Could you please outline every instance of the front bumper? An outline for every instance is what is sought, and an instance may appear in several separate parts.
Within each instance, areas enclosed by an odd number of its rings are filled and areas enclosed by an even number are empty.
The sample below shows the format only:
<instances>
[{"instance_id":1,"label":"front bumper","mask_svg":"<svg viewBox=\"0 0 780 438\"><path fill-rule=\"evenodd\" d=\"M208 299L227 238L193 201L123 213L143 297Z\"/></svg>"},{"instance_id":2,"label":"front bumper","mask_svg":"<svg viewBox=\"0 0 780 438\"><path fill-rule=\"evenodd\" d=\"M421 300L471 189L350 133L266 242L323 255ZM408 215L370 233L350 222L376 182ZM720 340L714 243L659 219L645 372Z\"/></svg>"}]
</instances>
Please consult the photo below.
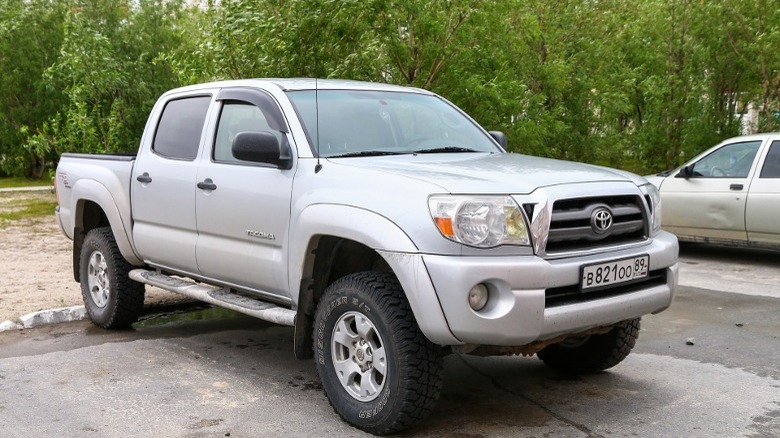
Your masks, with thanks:
<instances>
[{"instance_id":1,"label":"front bumper","mask_svg":"<svg viewBox=\"0 0 780 438\"><path fill-rule=\"evenodd\" d=\"M669 233L661 232L645 245L594 255L553 260L547 260L534 256L465 257L433 255L424 255L423 259L451 333L460 341L467 344L518 346L568 333L575 333L664 310L671 304L678 279L678 240ZM642 254L650 255L650 272L660 272L665 281L638 285L625 293L551 307L546 305L545 293L547 289L579 285L581 266L626 258ZM479 283L488 283L490 291L489 304L477 313L469 307L467 298L470 288Z\"/></svg>"}]
</instances>

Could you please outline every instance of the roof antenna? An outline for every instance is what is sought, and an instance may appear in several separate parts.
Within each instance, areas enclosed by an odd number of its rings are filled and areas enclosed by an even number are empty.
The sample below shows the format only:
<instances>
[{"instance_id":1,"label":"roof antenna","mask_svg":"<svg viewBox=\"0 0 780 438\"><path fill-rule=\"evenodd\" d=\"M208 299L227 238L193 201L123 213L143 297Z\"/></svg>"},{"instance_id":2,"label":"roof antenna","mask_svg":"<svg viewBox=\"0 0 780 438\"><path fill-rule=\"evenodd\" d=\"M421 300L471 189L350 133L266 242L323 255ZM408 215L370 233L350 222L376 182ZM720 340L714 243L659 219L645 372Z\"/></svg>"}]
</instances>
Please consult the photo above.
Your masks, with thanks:
<instances>
[{"instance_id":1,"label":"roof antenna","mask_svg":"<svg viewBox=\"0 0 780 438\"><path fill-rule=\"evenodd\" d=\"M319 119L318 96L318 79L315 75L315 110L316 140L316 144L317 162L315 166L315 173L319 173L322 168L320 161L320 138Z\"/></svg>"},{"instance_id":2,"label":"roof antenna","mask_svg":"<svg viewBox=\"0 0 780 438\"><path fill-rule=\"evenodd\" d=\"M315 69L314 73L315 85L315 107L316 143L316 148L317 162L315 166L315 174L319 173L322 169L322 165L320 161L320 135L319 116L318 93L318 85L319 67L318 62L319 58L316 46L313 51L315 57L314 64ZM314 10L315 30L315 37L318 30L319 21L320 5L318 2L315 12Z\"/></svg>"}]
</instances>

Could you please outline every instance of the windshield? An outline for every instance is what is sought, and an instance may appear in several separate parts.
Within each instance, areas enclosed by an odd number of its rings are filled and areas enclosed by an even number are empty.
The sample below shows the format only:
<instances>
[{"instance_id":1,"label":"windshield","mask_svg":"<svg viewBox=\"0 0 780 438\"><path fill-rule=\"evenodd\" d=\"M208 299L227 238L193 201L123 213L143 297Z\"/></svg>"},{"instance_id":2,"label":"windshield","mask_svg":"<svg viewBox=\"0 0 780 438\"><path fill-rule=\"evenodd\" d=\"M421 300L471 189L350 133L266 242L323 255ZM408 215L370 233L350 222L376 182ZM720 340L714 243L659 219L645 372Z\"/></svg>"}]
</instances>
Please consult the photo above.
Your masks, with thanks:
<instances>
[{"instance_id":1,"label":"windshield","mask_svg":"<svg viewBox=\"0 0 780 438\"><path fill-rule=\"evenodd\" d=\"M442 99L435 96L416 93L356 90L319 90L316 94L319 102L315 106L315 90L287 92L305 128L314 154L323 157L357 156L446 152L501 152L490 137L462 113ZM316 129L319 121L319 134Z\"/></svg>"}]
</instances>

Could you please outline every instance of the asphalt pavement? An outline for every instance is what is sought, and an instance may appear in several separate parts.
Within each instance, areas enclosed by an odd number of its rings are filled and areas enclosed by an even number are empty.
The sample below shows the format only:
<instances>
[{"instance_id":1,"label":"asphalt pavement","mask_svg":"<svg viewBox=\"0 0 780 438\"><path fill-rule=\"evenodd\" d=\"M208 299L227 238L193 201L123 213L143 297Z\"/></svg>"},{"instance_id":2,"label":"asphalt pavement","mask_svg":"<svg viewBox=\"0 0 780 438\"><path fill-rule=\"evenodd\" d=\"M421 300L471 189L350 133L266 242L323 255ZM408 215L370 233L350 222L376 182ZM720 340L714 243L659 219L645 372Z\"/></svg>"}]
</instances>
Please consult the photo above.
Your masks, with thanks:
<instances>
[{"instance_id":1,"label":"asphalt pavement","mask_svg":"<svg viewBox=\"0 0 780 438\"><path fill-rule=\"evenodd\" d=\"M365 436L340 420L325 399L311 361L297 361L292 355L292 330L220 309L206 310L153 318L126 331L106 331L82 321L0 333L0 413L3 436L190 437ZM780 300L682 287L674 306L666 312L644 318L638 346L626 360L608 372L578 377L557 374L535 358L511 357L483 358L451 354L445 359L444 393L432 416L405 434L423 437L484 437L503 436L536 437L777 437L780 430L780 320Z\"/></svg>"},{"instance_id":2,"label":"asphalt pavement","mask_svg":"<svg viewBox=\"0 0 780 438\"><path fill-rule=\"evenodd\" d=\"M608 372L578 377L557 374L535 358L509 357L485 358L457 355L446 357L444 393L432 416L408 432L409 436L445 437L523 436L528 437L780 437L780 298L777 281L780 276L780 258L774 253L703 246L682 246L681 285L674 303L667 311L643 318L638 345L626 360ZM84 320L0 333L0 420L2 436L46 436L147 437L364 436L338 419L324 397L311 361L297 361L292 354L292 328L276 326L221 309L216 308L155 316L125 331L105 331Z\"/></svg>"}]
</instances>

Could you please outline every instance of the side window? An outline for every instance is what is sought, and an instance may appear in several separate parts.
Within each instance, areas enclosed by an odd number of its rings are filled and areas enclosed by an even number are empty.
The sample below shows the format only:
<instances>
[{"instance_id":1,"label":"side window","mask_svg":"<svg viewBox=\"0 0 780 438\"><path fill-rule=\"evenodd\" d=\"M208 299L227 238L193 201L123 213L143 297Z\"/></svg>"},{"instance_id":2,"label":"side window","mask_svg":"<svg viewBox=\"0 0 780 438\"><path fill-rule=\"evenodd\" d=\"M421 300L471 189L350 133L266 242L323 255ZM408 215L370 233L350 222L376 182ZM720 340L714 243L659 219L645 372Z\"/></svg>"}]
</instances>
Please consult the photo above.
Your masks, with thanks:
<instances>
[{"instance_id":1,"label":"side window","mask_svg":"<svg viewBox=\"0 0 780 438\"><path fill-rule=\"evenodd\" d=\"M214 161L221 162L241 162L232 155L232 143L235 136L238 132L255 131L267 131L273 133L281 142L282 138L282 132L272 129L262 111L257 107L248 103L237 101L226 101L223 106L220 116L216 134L213 155Z\"/></svg>"},{"instance_id":2,"label":"side window","mask_svg":"<svg viewBox=\"0 0 780 438\"><path fill-rule=\"evenodd\" d=\"M771 145L760 174L760 178L780 178L780 141L774 141Z\"/></svg>"},{"instance_id":3,"label":"side window","mask_svg":"<svg viewBox=\"0 0 780 438\"><path fill-rule=\"evenodd\" d=\"M743 178L747 177L751 168L758 150L762 141L753 141L729 144L724 146L698 161L693 167L693 177L718 178Z\"/></svg>"},{"instance_id":4,"label":"side window","mask_svg":"<svg viewBox=\"0 0 780 438\"><path fill-rule=\"evenodd\" d=\"M187 160L192 160L196 158L207 113L211 100L209 95L173 100L167 103L164 109L157 128L152 148L155 153L167 158Z\"/></svg>"}]
</instances>

